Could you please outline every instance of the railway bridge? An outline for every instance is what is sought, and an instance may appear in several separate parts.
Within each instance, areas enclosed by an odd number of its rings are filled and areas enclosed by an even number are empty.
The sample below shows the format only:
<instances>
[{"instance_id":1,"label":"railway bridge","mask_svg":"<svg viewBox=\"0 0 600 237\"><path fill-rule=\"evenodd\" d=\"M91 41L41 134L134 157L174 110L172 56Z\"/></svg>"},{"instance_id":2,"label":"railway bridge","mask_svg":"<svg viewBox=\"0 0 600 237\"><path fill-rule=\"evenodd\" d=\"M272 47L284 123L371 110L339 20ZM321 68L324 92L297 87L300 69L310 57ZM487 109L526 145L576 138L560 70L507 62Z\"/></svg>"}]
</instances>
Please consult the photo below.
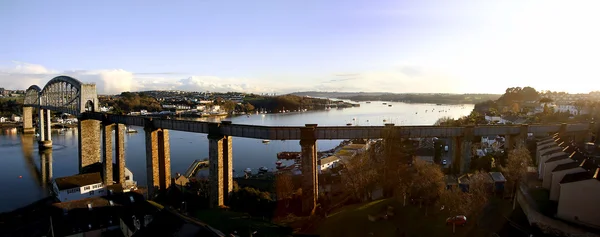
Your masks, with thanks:
<instances>
[{"instance_id":1,"label":"railway bridge","mask_svg":"<svg viewBox=\"0 0 600 237\"><path fill-rule=\"evenodd\" d=\"M505 135L507 149L524 144L528 134L543 135L558 133L580 139L596 133L597 129L594 123L582 124L526 125L446 127L434 126L396 126L390 123L383 126L319 126L315 124L307 124L303 126L265 126L234 124L227 120L219 123L180 120L111 114L98 112L98 100L95 85L82 83L76 79L65 76L59 76L50 80L43 88L33 85L26 92L23 111L23 133L33 133L33 115L34 108L38 110L39 124L38 130L40 148L51 149L52 145L50 133L50 111L73 114L78 117L79 150L78 159L80 173L87 167L97 163L102 163L105 174L113 174L113 156L119 176L115 182L124 184L125 180L124 174L125 162L124 130L127 125L144 127L146 154L146 166L148 191L151 196L171 186L172 178L170 164L170 157L169 130L207 134L209 150L209 177L211 188L211 206L225 205L233 187L233 168L232 137L277 140L298 140L301 147L303 206L304 211L313 211L316 205L318 194L317 140L366 139L384 139L386 154L385 162L391 164L397 163L394 145L407 138L446 137L453 139L453 152L462 171L470 161L472 143L476 136L486 136ZM389 169L383 174L389 177L393 175L393 165L387 165ZM104 183L113 184L112 175L104 175Z\"/></svg>"}]
</instances>

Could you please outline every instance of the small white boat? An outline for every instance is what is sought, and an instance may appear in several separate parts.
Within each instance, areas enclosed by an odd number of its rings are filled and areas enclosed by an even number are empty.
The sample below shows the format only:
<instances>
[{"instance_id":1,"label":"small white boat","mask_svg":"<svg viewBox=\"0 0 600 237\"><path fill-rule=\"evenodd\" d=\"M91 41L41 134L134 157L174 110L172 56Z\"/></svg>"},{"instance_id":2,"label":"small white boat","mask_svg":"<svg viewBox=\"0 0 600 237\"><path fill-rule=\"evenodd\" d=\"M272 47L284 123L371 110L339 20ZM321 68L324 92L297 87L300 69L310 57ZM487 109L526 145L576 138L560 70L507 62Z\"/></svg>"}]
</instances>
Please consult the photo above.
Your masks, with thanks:
<instances>
[{"instance_id":1,"label":"small white boat","mask_svg":"<svg viewBox=\"0 0 600 237\"><path fill-rule=\"evenodd\" d=\"M259 170L261 172L267 172L269 169L268 168L263 166L264 167L260 167Z\"/></svg>"},{"instance_id":2,"label":"small white boat","mask_svg":"<svg viewBox=\"0 0 600 237\"><path fill-rule=\"evenodd\" d=\"M246 168L244 171L245 173L250 174L252 172L251 168Z\"/></svg>"},{"instance_id":3,"label":"small white boat","mask_svg":"<svg viewBox=\"0 0 600 237\"><path fill-rule=\"evenodd\" d=\"M126 133L137 133L138 131L129 127L126 128Z\"/></svg>"},{"instance_id":4,"label":"small white boat","mask_svg":"<svg viewBox=\"0 0 600 237\"><path fill-rule=\"evenodd\" d=\"M271 143L269 142L271 141L266 139L261 142L264 144L266 144Z\"/></svg>"}]
</instances>

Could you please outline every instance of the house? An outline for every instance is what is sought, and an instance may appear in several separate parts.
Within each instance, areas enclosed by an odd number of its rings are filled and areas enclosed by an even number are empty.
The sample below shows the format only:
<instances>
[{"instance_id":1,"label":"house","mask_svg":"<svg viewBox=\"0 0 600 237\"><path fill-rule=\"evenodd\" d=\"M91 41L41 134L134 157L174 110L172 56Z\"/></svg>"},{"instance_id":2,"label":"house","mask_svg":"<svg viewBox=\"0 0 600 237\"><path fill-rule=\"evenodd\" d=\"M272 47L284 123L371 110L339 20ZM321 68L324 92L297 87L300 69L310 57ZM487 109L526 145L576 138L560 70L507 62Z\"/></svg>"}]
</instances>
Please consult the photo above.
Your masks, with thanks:
<instances>
[{"instance_id":1,"label":"house","mask_svg":"<svg viewBox=\"0 0 600 237\"><path fill-rule=\"evenodd\" d=\"M422 147L417 149L416 148L414 155L413 154L413 159L419 159L429 163L434 163L435 149L433 148L428 148Z\"/></svg>"},{"instance_id":2,"label":"house","mask_svg":"<svg viewBox=\"0 0 600 237\"><path fill-rule=\"evenodd\" d=\"M542 180L550 177L553 168L561 162L561 157L565 156L578 155L582 155L578 152L576 152L576 148L572 146L567 146L562 148L561 146L562 150L551 150L545 153L541 156L540 164L538 164L538 173ZM551 162L547 162L551 160ZM545 167L550 167L548 168Z\"/></svg>"},{"instance_id":3,"label":"house","mask_svg":"<svg viewBox=\"0 0 600 237\"><path fill-rule=\"evenodd\" d=\"M318 169L319 173L321 173L326 170L328 169L337 167L338 163L340 162L340 158L336 156L328 156L330 157L323 158L319 160L318 161L319 168Z\"/></svg>"},{"instance_id":4,"label":"house","mask_svg":"<svg viewBox=\"0 0 600 237\"><path fill-rule=\"evenodd\" d=\"M175 184L177 188L182 189L184 187L186 187L189 182L189 179L183 175L177 173L177 175L174 181L174 185Z\"/></svg>"},{"instance_id":5,"label":"house","mask_svg":"<svg viewBox=\"0 0 600 237\"><path fill-rule=\"evenodd\" d=\"M558 201L560 193L560 182L565 175L573 173L587 172L597 167L597 165L593 163L593 161L589 159L580 159L578 155L576 158L568 159L572 161L569 163L567 163L556 166L552 171L549 199L553 201Z\"/></svg>"},{"instance_id":6,"label":"house","mask_svg":"<svg viewBox=\"0 0 600 237\"><path fill-rule=\"evenodd\" d=\"M560 152L565 148L561 147L562 143L558 145L554 145L542 150L537 154L539 154L538 167L538 175L540 180L543 179L543 165L548 158L549 155Z\"/></svg>"},{"instance_id":7,"label":"house","mask_svg":"<svg viewBox=\"0 0 600 237\"><path fill-rule=\"evenodd\" d=\"M22 118L21 117L14 114L12 114L11 117L11 121L16 122L21 122Z\"/></svg>"},{"instance_id":8,"label":"house","mask_svg":"<svg viewBox=\"0 0 600 237\"><path fill-rule=\"evenodd\" d=\"M105 186L104 186L101 174L98 172L93 173L89 173L57 178L53 180L53 189L57 199L62 202L72 201L87 198L101 196L105 195Z\"/></svg>"},{"instance_id":9,"label":"house","mask_svg":"<svg viewBox=\"0 0 600 237\"><path fill-rule=\"evenodd\" d=\"M458 180L456 176L452 175L446 175L444 176L446 187L446 189L450 189L454 188L458 186Z\"/></svg>"},{"instance_id":10,"label":"house","mask_svg":"<svg viewBox=\"0 0 600 237\"><path fill-rule=\"evenodd\" d=\"M7 122L8 119L4 117L0 117L0 123L4 123Z\"/></svg>"},{"instance_id":11,"label":"house","mask_svg":"<svg viewBox=\"0 0 600 237\"><path fill-rule=\"evenodd\" d=\"M600 228L600 205L598 205L598 200L600 200L600 168L597 168L589 172L583 172L566 174L560 182L560 192L556 217L571 222L595 228Z\"/></svg>"},{"instance_id":12,"label":"house","mask_svg":"<svg viewBox=\"0 0 600 237\"><path fill-rule=\"evenodd\" d=\"M134 192L124 193L120 192L103 197L95 197L66 202L52 203L50 215L52 219L52 229L55 236L132 236L127 232L128 224L135 227L137 220L141 220L141 225L148 225L148 221L152 221L152 216L160 211L157 207L147 202L144 198L142 194Z\"/></svg>"},{"instance_id":13,"label":"house","mask_svg":"<svg viewBox=\"0 0 600 237\"><path fill-rule=\"evenodd\" d=\"M506 180L502 173L500 172L489 172L489 174L492 179L494 183L494 192L499 193L503 192L505 186Z\"/></svg>"},{"instance_id":14,"label":"house","mask_svg":"<svg viewBox=\"0 0 600 237\"><path fill-rule=\"evenodd\" d=\"M579 156L577 152L573 152L572 154L568 154L563 152L558 152L560 153L554 153L552 157L551 157L544 163L542 173L543 171L542 178L542 187L548 190L550 190L552 182L552 173L555 167L559 165L568 163L573 162L571 158L571 157L575 156Z\"/></svg>"}]
</instances>

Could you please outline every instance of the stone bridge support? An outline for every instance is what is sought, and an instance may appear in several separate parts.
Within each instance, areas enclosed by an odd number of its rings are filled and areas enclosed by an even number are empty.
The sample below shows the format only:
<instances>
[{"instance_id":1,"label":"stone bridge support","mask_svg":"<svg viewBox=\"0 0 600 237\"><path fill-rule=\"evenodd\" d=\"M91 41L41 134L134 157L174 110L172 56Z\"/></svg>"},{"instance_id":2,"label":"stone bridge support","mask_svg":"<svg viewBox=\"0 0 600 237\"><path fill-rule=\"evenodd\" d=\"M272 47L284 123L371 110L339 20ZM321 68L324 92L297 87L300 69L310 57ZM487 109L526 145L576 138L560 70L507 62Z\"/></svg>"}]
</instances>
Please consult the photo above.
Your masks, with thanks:
<instances>
[{"instance_id":1,"label":"stone bridge support","mask_svg":"<svg viewBox=\"0 0 600 237\"><path fill-rule=\"evenodd\" d=\"M101 130L100 125L101 121L92 119L81 119L78 123L78 130L79 155L78 159L79 163L79 173L82 173L90 166L101 162Z\"/></svg>"},{"instance_id":2,"label":"stone bridge support","mask_svg":"<svg viewBox=\"0 0 600 237\"><path fill-rule=\"evenodd\" d=\"M524 125L521 125L519 134L517 139L518 139L516 144L518 149L519 148L525 147L527 146L528 132L529 126L526 124L522 124Z\"/></svg>"},{"instance_id":3,"label":"stone bridge support","mask_svg":"<svg viewBox=\"0 0 600 237\"><path fill-rule=\"evenodd\" d=\"M146 151L146 166L147 176L148 198L154 197L161 190L166 190L171 184L170 148L168 130L164 129L149 127L145 127Z\"/></svg>"},{"instance_id":4,"label":"stone bridge support","mask_svg":"<svg viewBox=\"0 0 600 237\"><path fill-rule=\"evenodd\" d=\"M35 132L35 128L33 126L33 107L23 107L23 133L26 134L32 134Z\"/></svg>"},{"instance_id":5,"label":"stone bridge support","mask_svg":"<svg viewBox=\"0 0 600 237\"><path fill-rule=\"evenodd\" d=\"M399 136L400 134L399 127L397 127L393 124L385 124L385 131L383 135L384 142L385 166L383 171L384 179L385 180L383 189L384 191L384 196L391 197L394 189L392 180L394 180L397 175L397 168L400 161L401 163L402 147L403 147L402 140ZM406 162L403 159L402 162Z\"/></svg>"},{"instance_id":6,"label":"stone bridge support","mask_svg":"<svg viewBox=\"0 0 600 237\"><path fill-rule=\"evenodd\" d=\"M210 205L212 208L226 205L233 190L233 176L232 143L232 136L225 136L220 133L220 124L214 123L215 124L210 124L208 137L209 143L209 156L210 198ZM230 121L223 121L222 124L230 124Z\"/></svg>"},{"instance_id":7,"label":"stone bridge support","mask_svg":"<svg viewBox=\"0 0 600 237\"><path fill-rule=\"evenodd\" d=\"M39 129L40 133L39 140L39 148L42 149L51 149L52 147L51 130L51 111L46 109L40 109L39 112Z\"/></svg>"},{"instance_id":8,"label":"stone bridge support","mask_svg":"<svg viewBox=\"0 0 600 237\"><path fill-rule=\"evenodd\" d=\"M103 126L102 126L104 133L102 145L104 153L103 154L103 163L104 181L105 185L111 185L115 182L121 184L125 184L125 146L124 142L125 126L122 124L107 123L103 123ZM113 180L113 153L116 159L117 180ZM113 135L115 140L114 151L113 148Z\"/></svg>"},{"instance_id":9,"label":"stone bridge support","mask_svg":"<svg viewBox=\"0 0 600 237\"><path fill-rule=\"evenodd\" d=\"M468 126L464 128L463 132L463 136L461 140L461 152L462 152L459 165L459 169L461 174L469 171L470 169L470 165L472 157L473 149L472 147L473 143L474 135L474 131L473 126Z\"/></svg>"},{"instance_id":10,"label":"stone bridge support","mask_svg":"<svg viewBox=\"0 0 600 237\"><path fill-rule=\"evenodd\" d=\"M301 150L302 180L302 211L305 213L314 213L318 198L318 190L317 153L316 124L306 124L305 127L301 128L301 138L300 142Z\"/></svg>"}]
</instances>

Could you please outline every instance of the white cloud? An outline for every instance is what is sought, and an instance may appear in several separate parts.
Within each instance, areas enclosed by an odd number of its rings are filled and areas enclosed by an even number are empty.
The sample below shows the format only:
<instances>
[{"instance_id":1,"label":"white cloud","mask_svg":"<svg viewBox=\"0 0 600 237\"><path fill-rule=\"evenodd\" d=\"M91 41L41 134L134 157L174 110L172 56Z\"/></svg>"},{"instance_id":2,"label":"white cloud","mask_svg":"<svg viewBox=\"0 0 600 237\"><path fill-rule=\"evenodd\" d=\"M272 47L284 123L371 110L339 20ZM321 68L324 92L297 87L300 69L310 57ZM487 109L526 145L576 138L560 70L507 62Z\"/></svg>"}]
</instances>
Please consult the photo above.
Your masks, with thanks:
<instances>
[{"instance_id":1,"label":"white cloud","mask_svg":"<svg viewBox=\"0 0 600 237\"><path fill-rule=\"evenodd\" d=\"M47 81L59 75L67 75L86 83L95 83L99 94L117 94L124 91L165 90L205 91L226 92L230 91L262 93L285 93L310 90L325 91L367 91L390 92L428 92L455 91L459 89L460 84L458 84L448 76L429 68L416 65L403 64L385 71L372 71L352 73L342 73L332 74L329 78L303 77L297 75L285 76L274 76L257 79L249 78L225 78L214 76L184 76L177 73L134 73L121 69L83 70L73 70L63 71L51 70L41 65L15 62L10 67L0 67L0 85L6 88L15 89L25 89L34 84L43 87Z\"/></svg>"}]
</instances>

